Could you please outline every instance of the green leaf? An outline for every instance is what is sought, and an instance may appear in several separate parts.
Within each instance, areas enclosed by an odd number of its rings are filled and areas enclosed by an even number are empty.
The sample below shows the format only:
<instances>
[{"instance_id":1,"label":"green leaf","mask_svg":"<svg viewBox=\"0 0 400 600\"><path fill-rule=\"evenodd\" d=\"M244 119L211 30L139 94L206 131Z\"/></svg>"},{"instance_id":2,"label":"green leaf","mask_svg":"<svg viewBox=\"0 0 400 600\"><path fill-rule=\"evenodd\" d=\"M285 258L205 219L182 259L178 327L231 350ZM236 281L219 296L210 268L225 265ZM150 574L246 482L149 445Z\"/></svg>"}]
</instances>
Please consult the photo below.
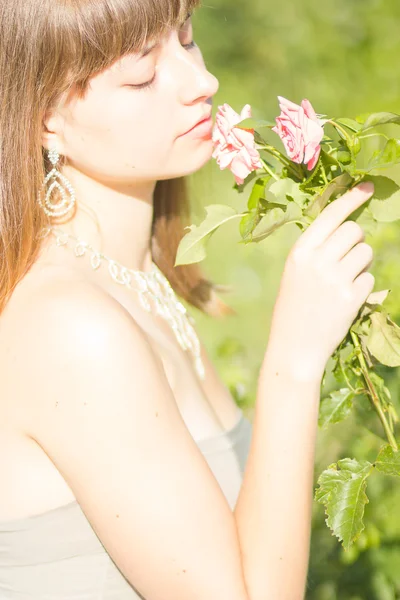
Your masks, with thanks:
<instances>
[{"instance_id":1,"label":"green leaf","mask_svg":"<svg viewBox=\"0 0 400 600\"><path fill-rule=\"evenodd\" d=\"M363 306L360 311L359 318L356 322L362 321L373 312L379 312L378 307L382 306L387 297L391 290L384 290L371 293ZM351 329L357 332L353 325ZM368 334L369 332L369 326L368 328Z\"/></svg>"},{"instance_id":2,"label":"green leaf","mask_svg":"<svg viewBox=\"0 0 400 600\"><path fill-rule=\"evenodd\" d=\"M250 194L248 201L248 209L250 210L257 209L259 204L259 200L263 197L265 192L266 182L264 178L260 178L256 180L256 181Z\"/></svg>"},{"instance_id":3,"label":"green leaf","mask_svg":"<svg viewBox=\"0 0 400 600\"><path fill-rule=\"evenodd\" d=\"M361 124L364 124L367 119L370 115L372 113L363 113L357 116L356 117L356 121Z\"/></svg>"},{"instance_id":4,"label":"green leaf","mask_svg":"<svg viewBox=\"0 0 400 600\"><path fill-rule=\"evenodd\" d=\"M369 209L377 222L385 223L396 221L400 219L400 191L391 196L388 200L383 201L372 198L369 205Z\"/></svg>"},{"instance_id":5,"label":"green leaf","mask_svg":"<svg viewBox=\"0 0 400 600\"><path fill-rule=\"evenodd\" d=\"M379 150L375 151L371 158L367 168L368 171L376 169L388 168L397 164L400 162L400 140L392 138L388 140L383 150Z\"/></svg>"},{"instance_id":6,"label":"green leaf","mask_svg":"<svg viewBox=\"0 0 400 600\"><path fill-rule=\"evenodd\" d=\"M352 177L347 173L343 173L332 180L323 192L323 193L315 197L312 203L306 210L305 214L314 218L316 218L329 202L333 196L341 195L347 191L352 181Z\"/></svg>"},{"instance_id":7,"label":"green leaf","mask_svg":"<svg viewBox=\"0 0 400 600\"><path fill-rule=\"evenodd\" d=\"M286 211L280 208L275 208L268 212L262 219L253 232L253 241L257 242L261 241L273 233L277 229L290 222L303 222L302 217L302 212L299 206L293 202L290 202Z\"/></svg>"},{"instance_id":8,"label":"green leaf","mask_svg":"<svg viewBox=\"0 0 400 600\"><path fill-rule=\"evenodd\" d=\"M319 426L324 428L331 424L337 423L345 419L350 414L353 404L354 393L347 388L343 388L333 392L326 398L321 401L319 413Z\"/></svg>"},{"instance_id":9,"label":"green leaf","mask_svg":"<svg viewBox=\"0 0 400 600\"><path fill-rule=\"evenodd\" d=\"M286 222L286 211L281 208L274 208L265 215L261 220L257 227L253 232L253 241L260 241L271 234Z\"/></svg>"},{"instance_id":10,"label":"green leaf","mask_svg":"<svg viewBox=\"0 0 400 600\"><path fill-rule=\"evenodd\" d=\"M339 385L347 388L348 383L345 376L343 372L344 371L349 381L352 377L352 371L349 369L346 361L349 354L351 354L351 346L347 345L345 347L345 341L339 346L335 352L332 357L333 363L332 370L332 374Z\"/></svg>"},{"instance_id":11,"label":"green leaf","mask_svg":"<svg viewBox=\"0 0 400 600\"><path fill-rule=\"evenodd\" d=\"M258 211L253 210L247 214L241 219L239 227L240 234L243 239L247 239L253 231L260 221L262 217Z\"/></svg>"},{"instance_id":12,"label":"green leaf","mask_svg":"<svg viewBox=\"0 0 400 600\"><path fill-rule=\"evenodd\" d=\"M244 215L236 213L233 208L226 205L210 205L205 207L207 215L203 222L199 226L192 225L185 228L191 231L183 237L178 247L175 264L174 266L199 262L206 257L206 244L212 235L219 226L229 221L233 218L240 218Z\"/></svg>"},{"instance_id":13,"label":"green leaf","mask_svg":"<svg viewBox=\"0 0 400 600\"><path fill-rule=\"evenodd\" d=\"M290 201L294 201L300 208L304 208L310 201L311 197L300 189L300 184L295 182L290 178L285 178L280 180L276 181L269 187L269 191L279 200L280 197L284 197Z\"/></svg>"},{"instance_id":14,"label":"green leaf","mask_svg":"<svg viewBox=\"0 0 400 600\"><path fill-rule=\"evenodd\" d=\"M388 296L390 292L389 288L388 290L384 290L371 293L368 297L366 301L367 304L372 305L382 305Z\"/></svg>"},{"instance_id":15,"label":"green leaf","mask_svg":"<svg viewBox=\"0 0 400 600\"><path fill-rule=\"evenodd\" d=\"M376 113L373 113L368 116L362 126L362 131L366 130L366 129L380 125L387 124L391 123L400 124L400 115L395 113L387 112L380 112Z\"/></svg>"},{"instance_id":16,"label":"green leaf","mask_svg":"<svg viewBox=\"0 0 400 600\"><path fill-rule=\"evenodd\" d=\"M382 176L373 176L369 175L364 178L364 180L373 182L375 189L373 197L368 203L369 208L373 216L377 222L392 222L400 219L400 186L390 178Z\"/></svg>"},{"instance_id":17,"label":"green leaf","mask_svg":"<svg viewBox=\"0 0 400 600\"><path fill-rule=\"evenodd\" d=\"M369 336L367 342L367 347L370 353L381 363L390 367L396 367L400 366L400 328L390 319L388 315L381 312L375 312L370 315L371 325Z\"/></svg>"},{"instance_id":18,"label":"green leaf","mask_svg":"<svg viewBox=\"0 0 400 600\"><path fill-rule=\"evenodd\" d=\"M400 452L395 452L390 445L385 445L380 451L376 460L374 464L378 471L386 474L400 477Z\"/></svg>"},{"instance_id":19,"label":"green leaf","mask_svg":"<svg viewBox=\"0 0 400 600\"><path fill-rule=\"evenodd\" d=\"M381 201L389 199L392 196L398 191L400 190L400 186L393 180L385 176L378 175L378 176L368 175L364 177L363 181L371 181L374 185L374 191L373 198Z\"/></svg>"},{"instance_id":20,"label":"green leaf","mask_svg":"<svg viewBox=\"0 0 400 600\"><path fill-rule=\"evenodd\" d=\"M326 470L321 473L317 482L319 486L315 491L315 500L322 504L326 504L329 500L332 492L336 489L340 482L340 475L335 463L328 466Z\"/></svg>"},{"instance_id":21,"label":"green leaf","mask_svg":"<svg viewBox=\"0 0 400 600\"><path fill-rule=\"evenodd\" d=\"M345 126L352 131L356 133L357 132L361 130L362 126L362 125L353 119L347 118L340 118L335 120L340 124Z\"/></svg>"},{"instance_id":22,"label":"green leaf","mask_svg":"<svg viewBox=\"0 0 400 600\"><path fill-rule=\"evenodd\" d=\"M280 208L284 210L286 210L287 204L288 203L280 199L279 200L275 198L271 193L270 197L267 192L267 198L261 198L259 202L261 208L266 211L275 208ZM268 197L272 198L274 200L268 200Z\"/></svg>"},{"instance_id":23,"label":"green leaf","mask_svg":"<svg viewBox=\"0 0 400 600\"><path fill-rule=\"evenodd\" d=\"M237 124L234 126L244 129L258 129L267 127L270 128L277 126L275 122L273 122L265 120L258 120L254 118L250 117L252 118L247 118L241 121Z\"/></svg>"},{"instance_id":24,"label":"green leaf","mask_svg":"<svg viewBox=\"0 0 400 600\"><path fill-rule=\"evenodd\" d=\"M338 162L332 152L329 153L322 149L320 155L320 159L326 169L329 170L333 167L339 167ZM332 139L331 143L333 143ZM328 144L330 147L330 143Z\"/></svg>"},{"instance_id":25,"label":"green leaf","mask_svg":"<svg viewBox=\"0 0 400 600\"><path fill-rule=\"evenodd\" d=\"M316 491L316 500L324 505L327 517L326 522L329 527L347 550L364 529L363 519L365 506L368 502L366 492L367 479L372 469L372 464L367 461L357 461L353 459L346 458L341 460L336 464L329 467L321 474L318 480L319 487Z\"/></svg>"},{"instance_id":26,"label":"green leaf","mask_svg":"<svg viewBox=\"0 0 400 600\"><path fill-rule=\"evenodd\" d=\"M375 389L381 400L384 405L387 405L391 400L391 394L388 388L386 387L384 379L375 372L370 370L369 377L373 384Z\"/></svg>"}]
</instances>

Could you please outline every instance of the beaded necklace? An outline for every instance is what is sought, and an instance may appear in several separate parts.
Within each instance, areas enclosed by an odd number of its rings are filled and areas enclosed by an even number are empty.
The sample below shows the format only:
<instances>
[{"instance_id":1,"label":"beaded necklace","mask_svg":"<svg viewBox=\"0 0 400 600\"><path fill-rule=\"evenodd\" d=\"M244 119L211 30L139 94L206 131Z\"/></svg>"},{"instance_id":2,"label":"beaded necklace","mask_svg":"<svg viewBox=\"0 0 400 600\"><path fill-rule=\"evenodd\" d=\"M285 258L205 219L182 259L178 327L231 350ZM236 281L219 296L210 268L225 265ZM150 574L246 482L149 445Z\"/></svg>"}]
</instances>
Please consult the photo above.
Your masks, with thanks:
<instances>
[{"instance_id":1,"label":"beaded necklace","mask_svg":"<svg viewBox=\"0 0 400 600\"><path fill-rule=\"evenodd\" d=\"M99 268L104 260L108 265L108 271L114 281L120 285L124 285L138 294L140 304L147 313L155 310L155 314L165 319L173 331L182 350L191 352L195 369L201 380L205 380L205 372L200 353L200 342L193 326L195 321L177 297L169 281L153 261L151 272L140 271L129 269L116 261L96 250L88 243L54 226L44 227L38 239L43 239L51 233L56 237L56 246L68 245L69 239L75 243L74 252L77 257L82 257L88 252L90 256L91 267L95 270ZM130 284L136 283L134 287Z\"/></svg>"}]
</instances>

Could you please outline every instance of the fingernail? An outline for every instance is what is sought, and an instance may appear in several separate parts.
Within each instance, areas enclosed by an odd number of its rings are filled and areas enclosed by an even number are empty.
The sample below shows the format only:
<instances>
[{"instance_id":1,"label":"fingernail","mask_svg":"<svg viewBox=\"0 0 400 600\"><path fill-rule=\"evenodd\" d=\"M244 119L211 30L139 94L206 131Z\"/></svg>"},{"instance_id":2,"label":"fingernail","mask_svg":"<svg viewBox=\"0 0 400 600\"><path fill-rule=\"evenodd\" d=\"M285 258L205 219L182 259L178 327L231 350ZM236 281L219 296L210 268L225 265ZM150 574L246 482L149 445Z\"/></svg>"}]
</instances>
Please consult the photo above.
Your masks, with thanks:
<instances>
[{"instance_id":1,"label":"fingernail","mask_svg":"<svg viewBox=\"0 0 400 600\"><path fill-rule=\"evenodd\" d=\"M374 191L374 184L370 181L365 181L355 186L363 192L367 194L372 194Z\"/></svg>"}]
</instances>

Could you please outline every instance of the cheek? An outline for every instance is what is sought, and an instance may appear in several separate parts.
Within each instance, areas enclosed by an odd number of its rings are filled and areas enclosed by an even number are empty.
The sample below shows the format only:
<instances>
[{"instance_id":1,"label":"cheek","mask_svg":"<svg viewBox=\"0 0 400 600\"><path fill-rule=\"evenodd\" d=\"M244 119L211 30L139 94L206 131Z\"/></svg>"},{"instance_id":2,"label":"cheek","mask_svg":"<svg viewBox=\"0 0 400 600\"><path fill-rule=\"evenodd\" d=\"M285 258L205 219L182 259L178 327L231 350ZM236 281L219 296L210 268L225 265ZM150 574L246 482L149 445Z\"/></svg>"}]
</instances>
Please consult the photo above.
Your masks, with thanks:
<instances>
[{"instance_id":1,"label":"cheek","mask_svg":"<svg viewBox=\"0 0 400 600\"><path fill-rule=\"evenodd\" d=\"M64 132L68 148L74 153L81 154L86 151L95 157L102 146L110 140L110 133L112 130L112 119L113 111L102 103L96 100L96 96L92 96L89 100L79 101L71 108L65 120L65 127Z\"/></svg>"},{"instance_id":2,"label":"cheek","mask_svg":"<svg viewBox=\"0 0 400 600\"><path fill-rule=\"evenodd\" d=\"M169 97L170 89L164 89L162 93L144 92L121 88L115 94L108 97L107 102L97 102L95 97L74 107L74 111L67 126L67 143L71 159L84 171L103 175L107 173L117 178L131 177L133 168L136 176L151 177L165 177L188 160L188 145L175 139L187 123L182 123L182 116L175 99Z\"/></svg>"},{"instance_id":3,"label":"cheek","mask_svg":"<svg viewBox=\"0 0 400 600\"><path fill-rule=\"evenodd\" d=\"M171 115L171 109L162 101L150 93L132 91L132 97L128 90L122 101L111 110L107 117L108 136L111 138L110 142L113 147L128 150L139 158L142 156L147 158L149 154L160 157L170 152L173 141L176 136L174 119Z\"/></svg>"},{"instance_id":4,"label":"cheek","mask_svg":"<svg viewBox=\"0 0 400 600\"><path fill-rule=\"evenodd\" d=\"M128 156L136 163L148 162L150 156L156 158L162 157L170 152L174 134L173 123L171 123L170 113L163 102L155 102L150 94L121 89L119 95L109 99L106 106L101 103L91 102L77 107L68 128L68 146L79 154L90 151L92 158L91 162L95 159L104 164L104 160L112 160L112 156L120 160L122 156Z\"/></svg>"}]
</instances>

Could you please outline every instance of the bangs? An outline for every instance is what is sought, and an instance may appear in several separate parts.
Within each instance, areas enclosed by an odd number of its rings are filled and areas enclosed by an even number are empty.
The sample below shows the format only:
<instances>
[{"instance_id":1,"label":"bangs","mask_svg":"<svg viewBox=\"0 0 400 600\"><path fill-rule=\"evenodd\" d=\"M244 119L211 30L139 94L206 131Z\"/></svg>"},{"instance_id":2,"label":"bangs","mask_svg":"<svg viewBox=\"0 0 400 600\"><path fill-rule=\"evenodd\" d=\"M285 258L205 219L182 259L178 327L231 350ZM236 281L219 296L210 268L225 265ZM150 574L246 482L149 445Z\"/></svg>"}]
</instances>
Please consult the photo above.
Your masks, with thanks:
<instances>
[{"instance_id":1,"label":"bangs","mask_svg":"<svg viewBox=\"0 0 400 600\"><path fill-rule=\"evenodd\" d=\"M59 91L66 91L74 87L78 95L82 96L87 87L90 78L111 66L117 60L130 53L139 53L149 41L157 41L168 29L181 27L189 14L201 4L200 0L59 0L49 5L42 43L43 66L44 70L52 63L53 74L57 77ZM54 59L49 61L49 55Z\"/></svg>"}]
</instances>

